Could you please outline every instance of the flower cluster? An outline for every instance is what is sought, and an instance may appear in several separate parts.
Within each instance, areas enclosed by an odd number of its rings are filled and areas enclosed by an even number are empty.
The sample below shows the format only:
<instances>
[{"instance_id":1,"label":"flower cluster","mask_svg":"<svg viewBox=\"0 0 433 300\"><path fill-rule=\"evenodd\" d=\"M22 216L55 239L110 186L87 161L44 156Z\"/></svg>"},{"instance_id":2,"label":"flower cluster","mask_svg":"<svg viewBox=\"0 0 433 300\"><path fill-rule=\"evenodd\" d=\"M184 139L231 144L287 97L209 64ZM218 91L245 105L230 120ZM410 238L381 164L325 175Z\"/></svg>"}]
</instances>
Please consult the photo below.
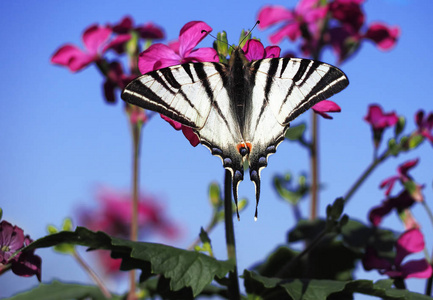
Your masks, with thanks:
<instances>
[{"instance_id":1,"label":"flower cluster","mask_svg":"<svg viewBox=\"0 0 433 300\"><path fill-rule=\"evenodd\" d=\"M84 32L82 38L85 49L81 49L75 45L71 44L62 45L51 57L51 63L67 67L71 72L76 72L81 70L93 63L99 68L105 79L103 86L105 99L111 103L116 101L115 93L116 89L122 89L133 79L139 75L137 67L136 58L140 50L138 48L138 40L143 38L144 42L164 38L164 33L161 28L152 23L148 23L143 25L134 26L133 21L130 17L124 17L119 23L103 25L95 24L88 27ZM120 55L126 53L131 57L129 71L125 72L122 67ZM118 55L115 59L109 60L106 55L109 50Z\"/></svg>"},{"instance_id":2,"label":"flower cluster","mask_svg":"<svg viewBox=\"0 0 433 300\"><path fill-rule=\"evenodd\" d=\"M79 223L94 231L103 231L113 236L123 238L129 238L131 225L132 215L131 204L132 198L129 194L105 188L101 188L97 194L98 207L95 209L82 208L79 213ZM158 201L154 198L149 196L141 195L139 200L138 213L138 222L139 236L144 237L155 233L170 239L176 238L179 234L179 229L164 216L162 207L158 205ZM98 258L102 266L108 275L119 271L120 264L120 260L114 260L110 258L109 252L98 251Z\"/></svg>"},{"instance_id":3,"label":"flower cluster","mask_svg":"<svg viewBox=\"0 0 433 300\"><path fill-rule=\"evenodd\" d=\"M392 48L395 44L400 34L399 27L390 27L380 22L372 23L366 27L365 24L365 17L362 7L364 0L337 0L329 1L307 0L301 0L294 9L289 9L279 6L266 6L261 9L257 17L261 22L259 27L264 29L277 24L281 24L280 28L270 36L271 43L278 43L285 38L295 41L301 39L301 50L304 56L312 56L317 60L319 55L321 48L327 45L331 46L337 56L340 63L349 58L359 47L363 40L371 40L380 50L387 50Z\"/></svg>"},{"instance_id":4,"label":"flower cluster","mask_svg":"<svg viewBox=\"0 0 433 300\"><path fill-rule=\"evenodd\" d=\"M15 253L31 243L32 241L28 235L25 235L22 229L16 226L13 226L8 222L4 220L0 222L0 274L9 269L17 275L26 277L36 275L39 281L41 281L41 258L33 253L35 251L26 251L14 255Z\"/></svg>"}]
</instances>

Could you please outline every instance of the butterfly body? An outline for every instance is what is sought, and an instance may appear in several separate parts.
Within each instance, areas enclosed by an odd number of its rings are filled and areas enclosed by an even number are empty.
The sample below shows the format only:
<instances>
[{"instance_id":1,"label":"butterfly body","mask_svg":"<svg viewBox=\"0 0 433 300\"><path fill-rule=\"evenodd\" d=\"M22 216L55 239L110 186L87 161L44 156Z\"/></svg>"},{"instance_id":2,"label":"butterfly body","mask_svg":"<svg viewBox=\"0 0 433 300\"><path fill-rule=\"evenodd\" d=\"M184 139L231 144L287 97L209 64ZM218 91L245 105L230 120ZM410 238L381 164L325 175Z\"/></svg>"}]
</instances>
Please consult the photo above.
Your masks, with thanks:
<instances>
[{"instance_id":1,"label":"butterfly body","mask_svg":"<svg viewBox=\"0 0 433 300\"><path fill-rule=\"evenodd\" d=\"M278 145L283 141L290 122L300 114L318 102L329 97L345 88L348 84L348 80L342 71L325 63L304 59L276 58L248 61L241 48L234 48L228 64L208 62L200 63L188 63L153 71L141 76L130 83L122 93L122 98L126 101L144 108L156 111L184 125L191 127L199 138L201 143L209 149L213 155L220 157L224 167L232 173L233 193L236 204L238 186L244 177L243 161L248 161L250 176L256 187L256 211L255 215L257 219L257 206L260 194L260 172L267 164L268 156L276 152Z\"/></svg>"}]
</instances>

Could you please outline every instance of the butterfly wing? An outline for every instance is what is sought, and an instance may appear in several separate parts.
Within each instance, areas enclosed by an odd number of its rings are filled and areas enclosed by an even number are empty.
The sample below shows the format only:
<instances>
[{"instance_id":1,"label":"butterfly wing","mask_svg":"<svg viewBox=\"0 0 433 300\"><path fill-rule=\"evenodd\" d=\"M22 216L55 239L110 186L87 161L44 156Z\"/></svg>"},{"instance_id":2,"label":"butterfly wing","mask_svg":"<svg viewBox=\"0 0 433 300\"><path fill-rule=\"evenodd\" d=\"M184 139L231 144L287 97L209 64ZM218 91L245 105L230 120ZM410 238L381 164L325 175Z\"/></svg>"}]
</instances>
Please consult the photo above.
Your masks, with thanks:
<instances>
[{"instance_id":1,"label":"butterfly wing","mask_svg":"<svg viewBox=\"0 0 433 300\"><path fill-rule=\"evenodd\" d=\"M258 205L260 189L260 170L267 166L267 159L269 155L275 153L277 147L284 139L285 132L289 126L289 123L302 113L320 101L329 97L345 88L349 83L347 78L343 72L337 68L327 64L312 60L292 58L274 58L255 61L251 64L252 106L249 114L247 139L251 141L252 147L249 158L251 180L256 184L256 203Z\"/></svg>"},{"instance_id":2,"label":"butterfly wing","mask_svg":"<svg viewBox=\"0 0 433 300\"><path fill-rule=\"evenodd\" d=\"M235 201L237 200L237 187L243 179L243 166L242 157L237 150L236 146L241 139L239 125L233 114L227 89L228 72L226 64L212 63L187 63L150 72L132 81L123 91L121 99L144 108L158 112L184 125L191 127L198 136L202 144L209 148L212 154L221 158L224 168L231 171L233 182L233 190Z\"/></svg>"}]
</instances>

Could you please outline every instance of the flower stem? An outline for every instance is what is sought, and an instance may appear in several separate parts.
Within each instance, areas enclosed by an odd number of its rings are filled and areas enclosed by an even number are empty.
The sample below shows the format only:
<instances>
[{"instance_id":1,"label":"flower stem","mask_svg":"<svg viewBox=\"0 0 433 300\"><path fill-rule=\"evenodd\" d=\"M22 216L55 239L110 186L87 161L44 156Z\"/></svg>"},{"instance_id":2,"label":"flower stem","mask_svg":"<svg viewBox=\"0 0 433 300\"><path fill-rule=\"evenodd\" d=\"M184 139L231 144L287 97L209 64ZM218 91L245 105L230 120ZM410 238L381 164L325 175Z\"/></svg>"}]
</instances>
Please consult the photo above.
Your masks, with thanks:
<instances>
[{"instance_id":1,"label":"flower stem","mask_svg":"<svg viewBox=\"0 0 433 300\"><path fill-rule=\"evenodd\" d=\"M133 179L132 188L132 207L131 234L130 239L133 241L137 241L138 237L138 218L139 178L139 167L140 149L140 145L141 125L137 124L131 124L132 135L133 145L133 172L132 181ZM136 299L136 277L135 270L130 270L130 288L128 296L128 300L132 300Z\"/></svg>"},{"instance_id":2,"label":"flower stem","mask_svg":"<svg viewBox=\"0 0 433 300\"><path fill-rule=\"evenodd\" d=\"M377 166L381 163L387 158L389 157L390 153L387 149L383 154L373 161L352 186L349 190L344 197L345 205L348 201L356 191L361 185Z\"/></svg>"},{"instance_id":3,"label":"flower stem","mask_svg":"<svg viewBox=\"0 0 433 300\"><path fill-rule=\"evenodd\" d=\"M239 300L240 298L239 286L238 277L237 267L236 252L235 239L233 222L232 199L231 195L232 191L231 187L232 183L231 175L230 171L226 170L225 173L224 196L225 227L227 252L228 259L234 263L234 271L229 273L228 288L229 300Z\"/></svg>"},{"instance_id":4,"label":"flower stem","mask_svg":"<svg viewBox=\"0 0 433 300\"><path fill-rule=\"evenodd\" d=\"M103 294L106 298L112 298L112 295L99 277L81 257L75 249L72 253L73 256L79 264L89 275L92 279L97 285L100 289Z\"/></svg>"},{"instance_id":5,"label":"flower stem","mask_svg":"<svg viewBox=\"0 0 433 300\"><path fill-rule=\"evenodd\" d=\"M319 158L318 157L318 122L316 114L312 111L312 135L310 156L311 176L311 192L310 215L310 219L312 220L316 219L317 215L318 201L318 188L319 184L318 163Z\"/></svg>"}]
</instances>

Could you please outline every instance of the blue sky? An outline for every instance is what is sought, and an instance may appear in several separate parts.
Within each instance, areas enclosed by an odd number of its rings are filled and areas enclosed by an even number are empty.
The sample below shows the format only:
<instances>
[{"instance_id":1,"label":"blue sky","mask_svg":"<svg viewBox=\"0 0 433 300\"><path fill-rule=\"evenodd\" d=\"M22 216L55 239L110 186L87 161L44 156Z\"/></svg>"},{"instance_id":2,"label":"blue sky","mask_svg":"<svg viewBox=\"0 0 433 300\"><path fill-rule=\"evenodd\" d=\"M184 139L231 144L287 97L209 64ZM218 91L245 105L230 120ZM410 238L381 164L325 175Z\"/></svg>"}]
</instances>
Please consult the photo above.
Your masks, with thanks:
<instances>
[{"instance_id":1,"label":"blue sky","mask_svg":"<svg viewBox=\"0 0 433 300\"><path fill-rule=\"evenodd\" d=\"M190 0L174 2L168 1L111 1L63 2L53 1L31 2L19 0L0 2L0 32L2 64L0 78L2 97L0 104L0 206L4 211L3 218L20 226L35 239L45 235L47 224L60 224L65 216L75 217L78 206L94 204L94 188L100 184L127 191L130 185L131 144L122 102L107 106L102 97L102 79L94 66L75 74L49 63L50 57L59 46L68 42L81 45L81 32L92 23L115 23L126 15L132 16L138 24L152 21L165 28L167 40L176 39L182 26L190 20L203 20L213 27L214 33L225 29L231 42L236 43L240 30L252 27L258 11L267 1L228 1L198 2ZM326 205L345 193L372 159L371 129L363 120L369 104L378 103L387 111L393 110L407 117L407 132L415 128L413 118L418 109L433 110L430 89L433 77L433 61L431 51L433 44L431 13L433 5L432 1L376 0L365 3L367 23L378 20L401 27L401 37L395 49L385 53L365 42L356 56L341 66L351 82L346 90L332 98L343 110L332 121L320 120L321 178L325 186L320 195L320 211L323 216ZM184 137L156 116L143 130L141 170L141 185L144 191L159 197L169 216L183 227L183 236L170 244L179 247L187 247L209 220L211 211L207 201L207 185L214 180L222 184L224 171L218 158L212 156L204 146L192 148ZM296 176L309 171L308 158L302 147L284 141L269 161L269 167L262 171L262 192L258 221L254 223L254 204L250 204L235 224L240 272L263 258L277 246L285 242L287 229L295 225L290 207L278 198L272 187L272 176L290 171ZM424 143L418 150L390 159L371 175L344 211L358 220L366 221L368 210L383 199L383 192L377 188L380 181L394 174L398 165L410 159L421 157L420 163L411 173L415 179L425 184L424 195L431 206L433 198L432 187L433 156L431 144ZM67 281L91 282L70 257L54 254L51 249L37 250L43 259L43 282L56 278ZM0 276L1 296L7 296L37 284L36 278L18 278L12 275ZM413 210L423 229L430 251L433 247L432 228L424 211L419 207ZM219 226L211 235L216 256L222 259L226 257L223 226ZM240 184L239 196L254 200L254 186L248 179ZM397 231L404 230L393 215L385 221L385 225ZM424 281L409 280L409 287L421 293L424 289ZM272 31L257 30L253 33L268 45L267 37ZM359 272L359 278L381 278L374 272ZM296 2L277 0L270 3L293 7ZM322 59L329 63L335 63L334 57L329 50ZM295 46L285 42L280 46L285 50L295 50ZM292 123L310 120L308 112ZM210 46L214 40L207 38L199 45ZM301 206L306 216L309 204L306 200Z\"/></svg>"}]
</instances>

